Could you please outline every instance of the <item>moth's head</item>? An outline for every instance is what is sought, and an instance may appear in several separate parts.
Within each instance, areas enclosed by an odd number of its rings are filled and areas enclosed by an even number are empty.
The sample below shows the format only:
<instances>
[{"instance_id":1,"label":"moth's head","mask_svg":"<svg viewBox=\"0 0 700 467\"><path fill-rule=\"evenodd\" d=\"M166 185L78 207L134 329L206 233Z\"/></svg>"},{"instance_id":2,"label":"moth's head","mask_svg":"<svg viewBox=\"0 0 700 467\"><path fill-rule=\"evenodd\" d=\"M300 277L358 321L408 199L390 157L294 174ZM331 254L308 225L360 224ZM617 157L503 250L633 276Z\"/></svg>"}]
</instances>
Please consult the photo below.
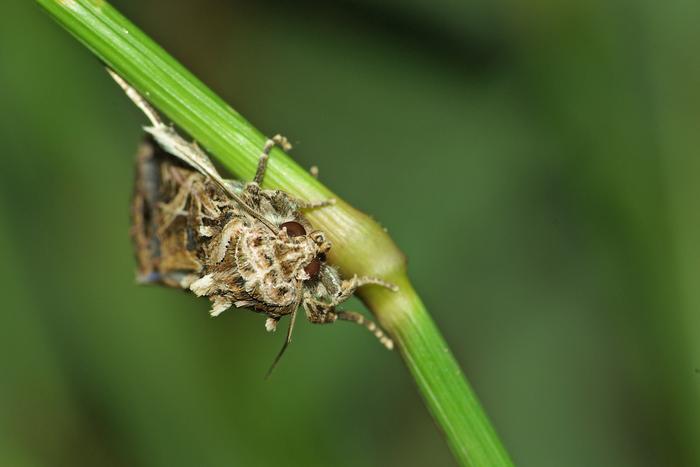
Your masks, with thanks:
<instances>
[{"instance_id":1,"label":"moth's head","mask_svg":"<svg viewBox=\"0 0 700 467\"><path fill-rule=\"evenodd\" d=\"M331 247L331 243L326 239L324 234L319 230L315 230L307 234L306 229L301 223L294 221L289 221L280 225L280 229L286 229L288 237L294 237L305 236L311 240L316 246L316 253L312 260L303 268L308 275L310 280L314 280L318 278L322 271L327 267L326 262L326 257Z\"/></svg>"}]
</instances>

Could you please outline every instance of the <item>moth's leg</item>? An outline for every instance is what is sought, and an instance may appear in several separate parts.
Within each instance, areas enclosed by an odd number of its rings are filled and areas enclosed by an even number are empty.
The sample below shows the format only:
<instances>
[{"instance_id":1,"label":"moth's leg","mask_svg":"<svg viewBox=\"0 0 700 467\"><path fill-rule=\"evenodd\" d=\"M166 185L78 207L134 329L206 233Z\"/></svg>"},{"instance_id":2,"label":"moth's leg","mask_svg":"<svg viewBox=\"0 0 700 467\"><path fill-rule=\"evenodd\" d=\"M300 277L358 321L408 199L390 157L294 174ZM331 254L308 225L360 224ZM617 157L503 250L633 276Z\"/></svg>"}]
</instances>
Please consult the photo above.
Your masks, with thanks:
<instances>
[{"instance_id":1,"label":"moth's leg","mask_svg":"<svg viewBox=\"0 0 700 467\"><path fill-rule=\"evenodd\" d=\"M388 337L380 327L373 321L366 318L361 314L357 312L347 311L338 311L333 313L337 315L337 319L353 322L363 326L373 333L374 335L387 349L392 350L394 345L392 339Z\"/></svg>"},{"instance_id":2,"label":"moth's leg","mask_svg":"<svg viewBox=\"0 0 700 467\"><path fill-rule=\"evenodd\" d=\"M308 299L303 302L303 306L308 320L314 324L329 324L335 322L337 318L331 306L326 303L318 301L314 299Z\"/></svg>"},{"instance_id":3,"label":"moth's leg","mask_svg":"<svg viewBox=\"0 0 700 467\"><path fill-rule=\"evenodd\" d=\"M335 311L319 303L310 303L305 305L305 309L307 313L307 317L311 323L318 324L328 324L333 323L337 320L349 321L363 326L367 329L389 350L393 349L393 342L376 323L357 312L347 311Z\"/></svg>"},{"instance_id":4,"label":"moth's leg","mask_svg":"<svg viewBox=\"0 0 700 467\"><path fill-rule=\"evenodd\" d=\"M372 284L381 286L394 291L398 291L398 287L395 285L375 277L359 277L355 275L351 279L342 281L341 288L339 295L336 297L331 305L335 306L345 301L354 293L356 289L362 286Z\"/></svg>"},{"instance_id":5,"label":"moth's leg","mask_svg":"<svg viewBox=\"0 0 700 467\"><path fill-rule=\"evenodd\" d=\"M268 161L270 152L275 145L280 146L285 152L293 149L286 137L278 134L272 138L267 140L263 148L263 150L258 162L256 173L252 182L246 187L251 194L256 194L258 191L258 187L262 184ZM328 206L335 204L336 200L331 198L326 200L310 201L302 200L297 198L291 197L300 209L310 209ZM318 168L312 168L311 171L312 176L316 177L318 173Z\"/></svg>"},{"instance_id":6,"label":"moth's leg","mask_svg":"<svg viewBox=\"0 0 700 467\"><path fill-rule=\"evenodd\" d=\"M261 185L264 177L270 152L275 145L280 146L284 151L288 151L292 149L292 147L287 138L278 134L266 141L261 155L259 159L257 170L253 181L259 185Z\"/></svg>"},{"instance_id":7,"label":"moth's leg","mask_svg":"<svg viewBox=\"0 0 700 467\"><path fill-rule=\"evenodd\" d=\"M297 198L293 198L295 202L300 209L312 209L334 205L336 202L336 198L331 198L323 200L308 201L299 199Z\"/></svg>"}]
</instances>

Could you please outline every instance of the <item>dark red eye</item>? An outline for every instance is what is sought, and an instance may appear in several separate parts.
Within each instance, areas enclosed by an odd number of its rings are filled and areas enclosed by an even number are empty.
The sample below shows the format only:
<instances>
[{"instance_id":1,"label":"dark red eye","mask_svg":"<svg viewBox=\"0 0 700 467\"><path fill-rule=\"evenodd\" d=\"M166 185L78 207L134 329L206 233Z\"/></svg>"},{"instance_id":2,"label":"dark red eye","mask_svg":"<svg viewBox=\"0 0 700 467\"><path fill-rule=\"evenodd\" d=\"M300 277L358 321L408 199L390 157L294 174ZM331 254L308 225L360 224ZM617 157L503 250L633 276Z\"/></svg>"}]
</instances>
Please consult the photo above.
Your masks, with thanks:
<instances>
[{"instance_id":1,"label":"dark red eye","mask_svg":"<svg viewBox=\"0 0 700 467\"><path fill-rule=\"evenodd\" d=\"M304 269L306 273L310 276L310 279L315 279L318 275L320 271L321 266L321 262L318 258L314 258Z\"/></svg>"},{"instance_id":2,"label":"dark red eye","mask_svg":"<svg viewBox=\"0 0 700 467\"><path fill-rule=\"evenodd\" d=\"M290 237L294 237L306 235L306 232L304 228L300 223L294 221L290 221L284 223L280 225L280 229L286 228L287 233Z\"/></svg>"}]
</instances>

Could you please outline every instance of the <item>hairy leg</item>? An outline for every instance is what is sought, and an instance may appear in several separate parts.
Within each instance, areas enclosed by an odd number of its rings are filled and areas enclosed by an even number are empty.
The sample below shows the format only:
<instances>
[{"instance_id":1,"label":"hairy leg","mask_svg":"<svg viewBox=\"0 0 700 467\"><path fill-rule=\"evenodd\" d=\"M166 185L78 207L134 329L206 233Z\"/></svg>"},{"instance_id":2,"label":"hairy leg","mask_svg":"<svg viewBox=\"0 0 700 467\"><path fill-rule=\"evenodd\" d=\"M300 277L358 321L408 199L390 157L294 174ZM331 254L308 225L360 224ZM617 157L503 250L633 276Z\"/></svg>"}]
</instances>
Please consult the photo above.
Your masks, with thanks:
<instances>
[{"instance_id":1,"label":"hairy leg","mask_svg":"<svg viewBox=\"0 0 700 467\"><path fill-rule=\"evenodd\" d=\"M266 141L261 155L259 159L257 170L253 181L259 185L262 184L268 161L270 152L275 145L280 146L284 151L288 151L292 149L292 147L287 138L278 134Z\"/></svg>"},{"instance_id":2,"label":"hairy leg","mask_svg":"<svg viewBox=\"0 0 700 467\"><path fill-rule=\"evenodd\" d=\"M307 316L310 322L316 324L329 324L341 320L353 322L366 328L389 350L393 349L393 342L375 322L366 318L361 313L350 311L337 311L331 310L318 304L306 307Z\"/></svg>"},{"instance_id":3,"label":"hairy leg","mask_svg":"<svg viewBox=\"0 0 700 467\"><path fill-rule=\"evenodd\" d=\"M297 204L300 209L312 209L334 205L336 202L336 198L331 198L323 200L309 201L303 200L296 198L293 199Z\"/></svg>"},{"instance_id":4,"label":"hairy leg","mask_svg":"<svg viewBox=\"0 0 700 467\"><path fill-rule=\"evenodd\" d=\"M394 291L398 291L398 287L395 285L375 277L366 277L368 276L359 277L355 275L351 279L342 281L340 294L336 297L334 301L331 305L335 306L347 300L356 290L358 288L362 286L372 284L381 286Z\"/></svg>"},{"instance_id":5,"label":"hairy leg","mask_svg":"<svg viewBox=\"0 0 700 467\"><path fill-rule=\"evenodd\" d=\"M337 319L354 322L365 327L366 328L375 335L375 336L387 349L392 350L394 345L392 339L388 337L380 327L373 321L366 318L361 314L357 312L347 311L339 311L334 313L337 314Z\"/></svg>"}]
</instances>

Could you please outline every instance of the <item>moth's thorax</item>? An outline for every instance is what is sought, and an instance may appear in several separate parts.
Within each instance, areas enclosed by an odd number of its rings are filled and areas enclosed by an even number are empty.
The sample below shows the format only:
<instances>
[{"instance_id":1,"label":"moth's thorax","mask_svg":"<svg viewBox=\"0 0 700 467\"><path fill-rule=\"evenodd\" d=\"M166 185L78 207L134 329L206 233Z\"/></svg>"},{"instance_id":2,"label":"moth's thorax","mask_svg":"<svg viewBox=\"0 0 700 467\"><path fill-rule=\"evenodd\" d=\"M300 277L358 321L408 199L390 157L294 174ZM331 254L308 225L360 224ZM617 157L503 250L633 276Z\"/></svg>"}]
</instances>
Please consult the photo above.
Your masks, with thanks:
<instances>
[{"instance_id":1,"label":"moth's thorax","mask_svg":"<svg viewBox=\"0 0 700 467\"><path fill-rule=\"evenodd\" d=\"M284 230L275 234L264 226L254 224L249 228L241 230L235 244L229 247L235 250L235 265L245 284L245 289L252 295L271 305L280 306L290 305L299 300L301 283L309 278L304 268L318 255L318 246L312 239L306 236L289 237Z\"/></svg>"},{"instance_id":2,"label":"moth's thorax","mask_svg":"<svg viewBox=\"0 0 700 467\"><path fill-rule=\"evenodd\" d=\"M302 223L306 226L311 227L299 212L299 208L295 200L286 193L278 190L265 190L261 189L254 183L250 183L245 186L244 194L244 198L249 205L274 225L278 226L290 221L296 221Z\"/></svg>"}]
</instances>

